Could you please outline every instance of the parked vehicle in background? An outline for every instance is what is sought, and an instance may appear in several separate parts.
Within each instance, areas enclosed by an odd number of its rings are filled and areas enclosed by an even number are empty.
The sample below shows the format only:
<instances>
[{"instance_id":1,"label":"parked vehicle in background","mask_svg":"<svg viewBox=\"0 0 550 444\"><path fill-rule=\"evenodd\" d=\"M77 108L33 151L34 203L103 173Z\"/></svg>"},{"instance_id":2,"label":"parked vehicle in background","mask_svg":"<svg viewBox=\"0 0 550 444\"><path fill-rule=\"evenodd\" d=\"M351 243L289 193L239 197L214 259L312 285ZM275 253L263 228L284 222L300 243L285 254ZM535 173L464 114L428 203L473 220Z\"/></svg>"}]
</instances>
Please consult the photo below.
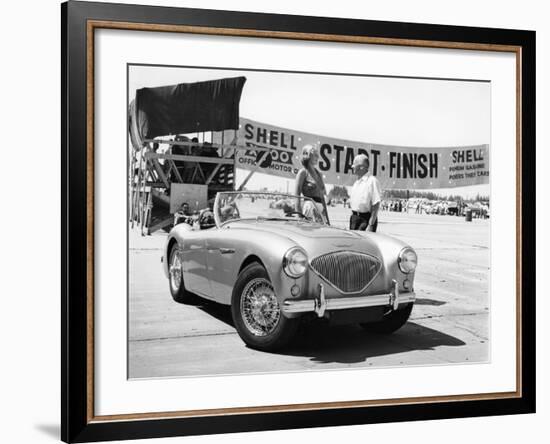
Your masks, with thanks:
<instances>
[{"instance_id":1,"label":"parked vehicle in background","mask_svg":"<svg viewBox=\"0 0 550 444\"><path fill-rule=\"evenodd\" d=\"M456 217L459 213L459 209L458 204L456 201L447 201L446 204L446 214L451 215L455 215Z\"/></svg>"}]
</instances>

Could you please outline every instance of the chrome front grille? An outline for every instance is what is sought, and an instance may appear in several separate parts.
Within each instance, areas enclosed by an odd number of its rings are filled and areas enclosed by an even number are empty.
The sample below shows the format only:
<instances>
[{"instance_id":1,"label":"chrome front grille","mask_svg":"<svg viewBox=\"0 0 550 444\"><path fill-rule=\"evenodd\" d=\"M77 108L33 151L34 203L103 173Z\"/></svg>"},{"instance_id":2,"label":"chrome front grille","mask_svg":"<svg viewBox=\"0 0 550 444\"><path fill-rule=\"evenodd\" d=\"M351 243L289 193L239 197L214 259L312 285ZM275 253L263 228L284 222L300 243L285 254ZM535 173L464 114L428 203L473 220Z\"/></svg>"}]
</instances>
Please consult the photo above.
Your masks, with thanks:
<instances>
[{"instance_id":1,"label":"chrome front grille","mask_svg":"<svg viewBox=\"0 0 550 444\"><path fill-rule=\"evenodd\" d=\"M311 265L314 270L332 285L344 293L354 293L364 290L373 280L381 268L381 264L379 260L372 256L365 254L353 252L336 252L323 255L315 258L311 261Z\"/></svg>"}]
</instances>

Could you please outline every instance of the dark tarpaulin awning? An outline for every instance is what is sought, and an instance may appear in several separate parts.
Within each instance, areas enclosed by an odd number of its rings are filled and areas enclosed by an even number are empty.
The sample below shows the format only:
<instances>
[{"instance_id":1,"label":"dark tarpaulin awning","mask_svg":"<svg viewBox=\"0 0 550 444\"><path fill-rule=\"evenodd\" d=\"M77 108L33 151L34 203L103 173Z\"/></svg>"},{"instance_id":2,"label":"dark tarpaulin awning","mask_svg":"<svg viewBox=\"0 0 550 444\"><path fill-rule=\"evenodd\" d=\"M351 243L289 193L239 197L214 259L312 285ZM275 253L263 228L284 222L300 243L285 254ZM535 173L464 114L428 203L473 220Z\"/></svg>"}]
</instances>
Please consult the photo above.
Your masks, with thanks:
<instances>
[{"instance_id":1,"label":"dark tarpaulin awning","mask_svg":"<svg viewBox=\"0 0 550 444\"><path fill-rule=\"evenodd\" d=\"M130 104L130 129L132 142L136 148L137 141L172 134L182 134L209 131L219 131L229 129L238 129L239 121L239 105L242 91L246 77L236 77L193 83L188 83L152 88L142 88L136 91L135 101Z\"/></svg>"}]
</instances>

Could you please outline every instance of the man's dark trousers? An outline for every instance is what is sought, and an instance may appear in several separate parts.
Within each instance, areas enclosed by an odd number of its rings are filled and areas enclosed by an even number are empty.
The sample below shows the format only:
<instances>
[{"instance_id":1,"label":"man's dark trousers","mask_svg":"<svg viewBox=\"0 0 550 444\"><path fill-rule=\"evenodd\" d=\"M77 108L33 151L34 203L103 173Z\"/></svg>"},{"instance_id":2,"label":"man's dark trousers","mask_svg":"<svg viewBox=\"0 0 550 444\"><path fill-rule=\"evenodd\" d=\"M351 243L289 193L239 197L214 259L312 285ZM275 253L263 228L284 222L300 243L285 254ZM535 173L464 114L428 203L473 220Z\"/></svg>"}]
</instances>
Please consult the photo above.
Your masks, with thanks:
<instances>
[{"instance_id":1,"label":"man's dark trousers","mask_svg":"<svg viewBox=\"0 0 550 444\"><path fill-rule=\"evenodd\" d=\"M365 231L368 225L371 216L371 212L364 213L360 213L352 210L352 214L350 218L350 230L356 230ZM373 231L375 232L377 231L378 219L373 226Z\"/></svg>"}]
</instances>

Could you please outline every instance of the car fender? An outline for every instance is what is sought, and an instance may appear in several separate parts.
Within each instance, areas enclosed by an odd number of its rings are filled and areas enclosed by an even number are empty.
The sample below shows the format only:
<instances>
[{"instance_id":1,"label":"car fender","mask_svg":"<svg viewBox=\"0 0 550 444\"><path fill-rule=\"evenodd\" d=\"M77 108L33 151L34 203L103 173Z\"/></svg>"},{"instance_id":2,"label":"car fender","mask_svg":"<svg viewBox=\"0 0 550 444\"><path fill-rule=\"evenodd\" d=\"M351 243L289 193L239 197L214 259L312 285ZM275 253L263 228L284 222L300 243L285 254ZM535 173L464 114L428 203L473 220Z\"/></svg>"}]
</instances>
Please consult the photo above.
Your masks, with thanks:
<instances>
[{"instance_id":1,"label":"car fender","mask_svg":"<svg viewBox=\"0 0 550 444\"><path fill-rule=\"evenodd\" d=\"M378 276L385 281L377 283L380 288L391 289L392 285L391 279L396 279L403 291L402 284L405 279L409 280L411 285L413 285L415 272L404 274L399 267L398 260L399 253L406 247L415 249L405 242L388 235L364 231L357 231L362 235L369 238L376 246L380 255L384 272Z\"/></svg>"},{"instance_id":2,"label":"car fender","mask_svg":"<svg viewBox=\"0 0 550 444\"><path fill-rule=\"evenodd\" d=\"M223 236L235 246L235 252L231 259L231 269L220 270L216 278L225 285L233 287L244 265L252 258L257 258L265 268L277 296L280 301L289 296L290 288L298 279L291 278L283 271L283 259L286 252L293 247L300 246L295 241L283 236L272 233L255 231L251 237L251 230L230 228L232 229L220 229L215 236ZM218 301L230 305L232 295L228 294L223 300Z\"/></svg>"}]
</instances>

